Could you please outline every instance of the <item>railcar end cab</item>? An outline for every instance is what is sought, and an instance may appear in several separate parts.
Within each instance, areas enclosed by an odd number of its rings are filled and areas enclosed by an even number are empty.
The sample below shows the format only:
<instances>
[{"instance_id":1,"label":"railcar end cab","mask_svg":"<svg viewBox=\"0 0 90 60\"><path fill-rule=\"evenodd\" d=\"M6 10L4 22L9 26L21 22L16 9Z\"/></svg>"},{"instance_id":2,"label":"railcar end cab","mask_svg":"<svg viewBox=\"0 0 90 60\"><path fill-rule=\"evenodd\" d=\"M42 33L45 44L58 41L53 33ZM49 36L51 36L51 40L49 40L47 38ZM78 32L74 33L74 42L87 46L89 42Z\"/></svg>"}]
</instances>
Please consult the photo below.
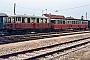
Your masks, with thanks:
<instances>
[{"instance_id":1,"label":"railcar end cab","mask_svg":"<svg viewBox=\"0 0 90 60\"><path fill-rule=\"evenodd\" d=\"M4 13L0 13L0 30L3 30L4 28L4 22L3 18L8 16Z\"/></svg>"}]
</instances>

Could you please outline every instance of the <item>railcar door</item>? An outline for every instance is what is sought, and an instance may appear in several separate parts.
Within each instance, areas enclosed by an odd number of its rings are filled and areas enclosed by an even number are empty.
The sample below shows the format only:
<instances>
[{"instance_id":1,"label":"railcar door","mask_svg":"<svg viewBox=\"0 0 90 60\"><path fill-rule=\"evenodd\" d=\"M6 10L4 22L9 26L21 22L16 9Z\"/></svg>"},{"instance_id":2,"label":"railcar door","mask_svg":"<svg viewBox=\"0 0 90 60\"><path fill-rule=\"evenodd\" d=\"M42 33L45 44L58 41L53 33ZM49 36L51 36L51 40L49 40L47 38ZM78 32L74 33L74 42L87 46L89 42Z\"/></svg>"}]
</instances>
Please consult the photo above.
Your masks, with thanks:
<instances>
[{"instance_id":1,"label":"railcar door","mask_svg":"<svg viewBox=\"0 0 90 60\"><path fill-rule=\"evenodd\" d=\"M0 17L0 29L3 29L4 28L3 21L3 17Z\"/></svg>"}]
</instances>

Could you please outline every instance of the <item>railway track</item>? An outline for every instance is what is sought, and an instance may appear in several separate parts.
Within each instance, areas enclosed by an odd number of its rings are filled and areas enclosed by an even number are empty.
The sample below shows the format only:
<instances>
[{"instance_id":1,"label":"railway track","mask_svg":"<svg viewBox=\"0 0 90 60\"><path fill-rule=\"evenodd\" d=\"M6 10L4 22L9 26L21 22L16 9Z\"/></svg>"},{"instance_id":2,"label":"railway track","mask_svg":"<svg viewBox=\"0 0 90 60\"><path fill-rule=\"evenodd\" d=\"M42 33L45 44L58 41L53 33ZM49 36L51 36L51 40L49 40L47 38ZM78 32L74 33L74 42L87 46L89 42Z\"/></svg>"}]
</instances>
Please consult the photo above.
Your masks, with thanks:
<instances>
[{"instance_id":1,"label":"railway track","mask_svg":"<svg viewBox=\"0 0 90 60\"><path fill-rule=\"evenodd\" d=\"M36 59L38 60L62 60L60 59L64 60L62 59L66 57L64 56L71 56L72 53L73 55L73 53L81 50L89 46L90 46L90 43L86 43L88 44L81 44L77 46L71 47L70 49L66 49L60 52L60 51L57 52L53 54L49 55L39 58ZM25 59L28 60L30 59ZM71 58L73 58L72 56Z\"/></svg>"},{"instance_id":2,"label":"railway track","mask_svg":"<svg viewBox=\"0 0 90 60\"><path fill-rule=\"evenodd\" d=\"M89 33L90 31L80 31L82 32L77 32L63 33L58 32L44 33L32 34L20 35L16 35L8 36L4 36L3 39L0 40L1 43L0 44L5 44L12 43L25 41L32 40L42 39L47 38L57 37L61 36L70 35L78 34Z\"/></svg>"},{"instance_id":3,"label":"railway track","mask_svg":"<svg viewBox=\"0 0 90 60\"><path fill-rule=\"evenodd\" d=\"M45 47L35 49L24 51L14 53L0 56L0 59L3 60L43 60L41 59L45 60L43 59L49 60L54 58L52 57L62 56L71 52L73 52L86 46L89 44L90 44L90 37L86 37L88 38L84 38L76 40L63 43L58 44Z\"/></svg>"}]
</instances>

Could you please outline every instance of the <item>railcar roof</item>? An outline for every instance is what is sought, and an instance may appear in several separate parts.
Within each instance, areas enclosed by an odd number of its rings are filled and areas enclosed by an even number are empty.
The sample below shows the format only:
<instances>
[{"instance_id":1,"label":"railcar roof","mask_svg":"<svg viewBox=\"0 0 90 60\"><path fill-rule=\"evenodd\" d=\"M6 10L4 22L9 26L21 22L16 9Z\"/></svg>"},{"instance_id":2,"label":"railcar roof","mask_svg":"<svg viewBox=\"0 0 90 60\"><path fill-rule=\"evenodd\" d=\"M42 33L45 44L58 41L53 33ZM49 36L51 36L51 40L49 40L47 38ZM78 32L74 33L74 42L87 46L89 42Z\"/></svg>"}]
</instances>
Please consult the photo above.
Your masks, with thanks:
<instances>
[{"instance_id":1,"label":"railcar roof","mask_svg":"<svg viewBox=\"0 0 90 60\"><path fill-rule=\"evenodd\" d=\"M84 21L88 21L88 20L76 19L65 19L68 20L77 20Z\"/></svg>"},{"instance_id":2,"label":"railcar roof","mask_svg":"<svg viewBox=\"0 0 90 60\"><path fill-rule=\"evenodd\" d=\"M84 21L89 21L87 20L76 19L50 19L53 20L75 20L79 21L77 20Z\"/></svg>"},{"instance_id":3,"label":"railcar roof","mask_svg":"<svg viewBox=\"0 0 90 60\"><path fill-rule=\"evenodd\" d=\"M8 15L4 13L0 13L0 16L4 16L3 17Z\"/></svg>"},{"instance_id":4,"label":"railcar roof","mask_svg":"<svg viewBox=\"0 0 90 60\"><path fill-rule=\"evenodd\" d=\"M46 17L41 16L37 16L25 15L7 15L10 17L24 17L31 18L29 17L34 18L48 18Z\"/></svg>"}]
</instances>

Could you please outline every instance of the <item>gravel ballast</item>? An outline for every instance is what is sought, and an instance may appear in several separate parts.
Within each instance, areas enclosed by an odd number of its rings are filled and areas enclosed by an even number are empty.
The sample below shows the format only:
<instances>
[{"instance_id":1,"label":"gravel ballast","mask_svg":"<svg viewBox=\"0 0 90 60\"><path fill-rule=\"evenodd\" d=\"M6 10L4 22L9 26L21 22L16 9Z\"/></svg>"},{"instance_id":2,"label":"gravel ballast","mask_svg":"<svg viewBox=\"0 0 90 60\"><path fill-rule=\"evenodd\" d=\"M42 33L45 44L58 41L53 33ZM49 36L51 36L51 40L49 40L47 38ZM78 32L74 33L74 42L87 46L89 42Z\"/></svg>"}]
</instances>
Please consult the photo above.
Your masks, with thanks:
<instances>
[{"instance_id":1,"label":"gravel ballast","mask_svg":"<svg viewBox=\"0 0 90 60\"><path fill-rule=\"evenodd\" d=\"M90 33L87 33L83 34L79 34L73 35L63 36L51 38L41 39L30 41L21 42L8 44L2 45L0 45L0 56L3 55L9 54L17 52L29 50L42 47L53 45L62 43L66 42L80 39L89 37L90 35Z\"/></svg>"}]
</instances>

